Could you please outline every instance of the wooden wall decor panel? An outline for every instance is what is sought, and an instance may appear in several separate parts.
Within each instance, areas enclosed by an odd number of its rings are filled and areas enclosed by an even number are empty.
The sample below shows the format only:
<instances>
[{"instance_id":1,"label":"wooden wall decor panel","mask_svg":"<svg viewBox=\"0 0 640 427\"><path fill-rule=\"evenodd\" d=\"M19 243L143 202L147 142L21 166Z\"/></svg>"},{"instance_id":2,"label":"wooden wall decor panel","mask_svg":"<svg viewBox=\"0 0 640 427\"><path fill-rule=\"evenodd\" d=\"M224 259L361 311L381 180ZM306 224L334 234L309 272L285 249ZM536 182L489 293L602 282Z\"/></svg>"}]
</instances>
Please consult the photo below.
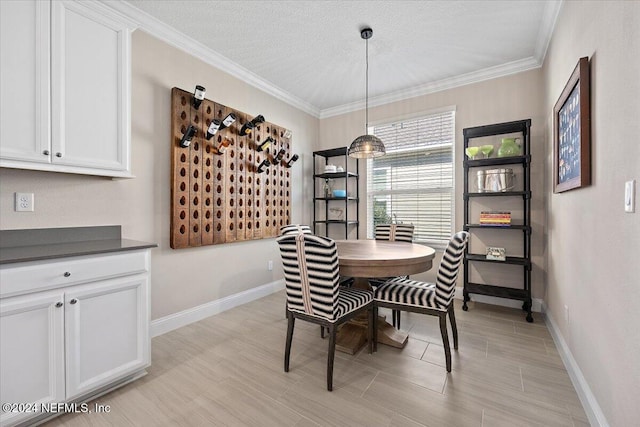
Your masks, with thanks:
<instances>
[{"instance_id":1,"label":"wooden wall decor panel","mask_svg":"<svg viewBox=\"0 0 640 427\"><path fill-rule=\"evenodd\" d=\"M171 220L170 245L175 249L274 237L278 235L280 226L290 223L290 196L291 182L290 171L284 164L293 155L291 139L284 137L286 129L268 122L261 123L248 135L240 135L240 129L252 116L205 98L197 110L191 105L192 93L176 88L172 88L171 131ZM219 131L210 140L206 139L207 129L213 119L223 120L230 112L236 114L236 121L227 128ZM184 148L180 146L181 138L190 124L198 129L189 146ZM269 137L274 140L265 151L258 151L258 147ZM258 167L265 158L272 162L259 174ZM283 158L274 165L273 160L281 149L286 150ZM218 151L227 137L229 145Z\"/></svg>"},{"instance_id":2,"label":"wooden wall decor panel","mask_svg":"<svg viewBox=\"0 0 640 427\"><path fill-rule=\"evenodd\" d=\"M255 159L253 163L252 169L254 172L254 195L253 199L254 203L254 238L259 239L263 237L265 228L263 222L265 217L264 204L264 179L265 173L261 174L257 172L258 167L265 158L266 152L264 151L258 151L258 147L264 142L266 133L264 123L257 127L255 138L255 145L256 143L254 154Z\"/></svg>"},{"instance_id":3,"label":"wooden wall decor panel","mask_svg":"<svg viewBox=\"0 0 640 427\"><path fill-rule=\"evenodd\" d=\"M214 206L215 202L214 195L215 188L214 177L214 166L216 161L215 148L216 139L212 138L208 140L205 137L209 126L214 117L215 109L215 105L212 101L204 100L201 106L202 112L204 118L203 125L201 129L203 151L202 156L203 165L202 168L203 173L202 194L202 210L203 216L201 220L202 234L202 245L211 245L214 241Z\"/></svg>"},{"instance_id":4,"label":"wooden wall decor panel","mask_svg":"<svg viewBox=\"0 0 640 427\"><path fill-rule=\"evenodd\" d=\"M201 210L202 164L201 160L202 156L202 143L203 139L202 130L203 121L201 112L191 108L191 122L198 130L196 134L193 138L189 148L190 158L189 193L190 210L189 227L189 242L190 246L201 246L202 242L201 233Z\"/></svg>"},{"instance_id":5,"label":"wooden wall decor panel","mask_svg":"<svg viewBox=\"0 0 640 427\"><path fill-rule=\"evenodd\" d=\"M174 88L172 94L171 148L172 146L171 165L172 172L171 201L172 206L170 243L172 248L189 247L189 209L187 204L190 196L189 182L190 172L190 159L189 148L180 148L180 141L191 120L190 94L186 95Z\"/></svg>"}]
</instances>

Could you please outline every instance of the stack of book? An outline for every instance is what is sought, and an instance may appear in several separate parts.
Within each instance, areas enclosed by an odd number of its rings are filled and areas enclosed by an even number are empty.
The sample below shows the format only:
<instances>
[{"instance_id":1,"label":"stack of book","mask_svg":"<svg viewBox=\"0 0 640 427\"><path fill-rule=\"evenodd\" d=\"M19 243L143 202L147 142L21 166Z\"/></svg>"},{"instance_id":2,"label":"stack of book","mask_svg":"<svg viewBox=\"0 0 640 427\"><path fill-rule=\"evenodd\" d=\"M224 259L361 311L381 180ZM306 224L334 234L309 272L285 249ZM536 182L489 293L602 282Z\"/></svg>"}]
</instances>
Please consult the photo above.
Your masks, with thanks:
<instances>
[{"instance_id":1,"label":"stack of book","mask_svg":"<svg viewBox=\"0 0 640 427\"><path fill-rule=\"evenodd\" d=\"M484 211L480 214L480 225L487 226L507 226L511 225L511 212Z\"/></svg>"}]
</instances>

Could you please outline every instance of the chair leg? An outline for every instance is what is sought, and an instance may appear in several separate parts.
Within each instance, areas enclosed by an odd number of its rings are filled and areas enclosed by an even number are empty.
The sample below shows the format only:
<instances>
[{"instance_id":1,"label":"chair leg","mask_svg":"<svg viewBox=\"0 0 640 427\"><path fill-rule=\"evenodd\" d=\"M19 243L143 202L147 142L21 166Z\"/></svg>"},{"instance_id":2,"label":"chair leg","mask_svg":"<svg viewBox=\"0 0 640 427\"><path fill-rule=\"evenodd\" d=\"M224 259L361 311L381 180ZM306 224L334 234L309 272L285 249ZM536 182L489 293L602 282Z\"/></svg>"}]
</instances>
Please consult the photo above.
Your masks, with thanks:
<instances>
[{"instance_id":1,"label":"chair leg","mask_svg":"<svg viewBox=\"0 0 640 427\"><path fill-rule=\"evenodd\" d=\"M446 364L446 368L447 372L451 372L451 354L447 330L446 320L447 312L442 312L439 316L439 321L440 327L445 353Z\"/></svg>"},{"instance_id":2,"label":"chair leg","mask_svg":"<svg viewBox=\"0 0 640 427\"><path fill-rule=\"evenodd\" d=\"M321 334L321 338L324 339L325 335L325 330L324 326L320 326L321 330L320 329Z\"/></svg>"},{"instance_id":3,"label":"chair leg","mask_svg":"<svg viewBox=\"0 0 640 427\"><path fill-rule=\"evenodd\" d=\"M329 328L329 346L328 350L327 373L327 387L328 391L332 391L333 375L333 370L335 353L336 333L336 326L332 324Z\"/></svg>"},{"instance_id":4,"label":"chair leg","mask_svg":"<svg viewBox=\"0 0 640 427\"><path fill-rule=\"evenodd\" d=\"M378 336L377 332L378 312L378 308L374 303L373 310L373 332L374 330L373 337L373 351L377 353L377 346Z\"/></svg>"},{"instance_id":5,"label":"chair leg","mask_svg":"<svg viewBox=\"0 0 640 427\"><path fill-rule=\"evenodd\" d=\"M287 372L289 371L290 352L291 350L292 338L294 330L295 319L293 315L289 312L287 312L288 322L285 353L284 367L284 371Z\"/></svg>"},{"instance_id":6,"label":"chair leg","mask_svg":"<svg viewBox=\"0 0 640 427\"><path fill-rule=\"evenodd\" d=\"M368 312L369 319L368 322L368 335L367 337L369 350L369 354L373 354L374 343L373 345L374 340L374 336L376 332L375 326L374 307L372 304Z\"/></svg>"},{"instance_id":7,"label":"chair leg","mask_svg":"<svg viewBox=\"0 0 640 427\"><path fill-rule=\"evenodd\" d=\"M399 329L401 328L401 313L403 313L399 310L396 310L396 328Z\"/></svg>"},{"instance_id":8,"label":"chair leg","mask_svg":"<svg viewBox=\"0 0 640 427\"><path fill-rule=\"evenodd\" d=\"M456 351L458 348L458 333L457 328L454 311L454 305L451 301L448 311L450 321L452 330L453 340L453 346Z\"/></svg>"}]
</instances>

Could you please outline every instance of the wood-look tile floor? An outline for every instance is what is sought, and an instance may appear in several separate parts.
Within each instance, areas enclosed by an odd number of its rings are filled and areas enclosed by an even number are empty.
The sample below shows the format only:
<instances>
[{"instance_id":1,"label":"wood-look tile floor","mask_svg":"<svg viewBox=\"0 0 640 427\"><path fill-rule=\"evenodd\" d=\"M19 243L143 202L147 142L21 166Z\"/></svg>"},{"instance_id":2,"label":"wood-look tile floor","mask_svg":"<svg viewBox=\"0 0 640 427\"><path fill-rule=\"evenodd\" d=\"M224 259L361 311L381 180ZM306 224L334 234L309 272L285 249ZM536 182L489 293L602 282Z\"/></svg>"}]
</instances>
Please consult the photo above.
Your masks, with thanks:
<instances>
[{"instance_id":1,"label":"wood-look tile floor","mask_svg":"<svg viewBox=\"0 0 640 427\"><path fill-rule=\"evenodd\" d=\"M471 302L469 312L463 312L457 300L456 309L460 339L459 350L453 352L453 371L447 375L444 366L444 354L436 317L403 312L401 325L410 335L408 345L402 350L380 345L377 353L370 355L364 350L356 355L336 354L333 393L326 390L326 360L328 340L320 338L319 327L302 321L296 321L289 374L283 372L283 356L286 327L284 316L284 293L280 292L152 339L152 364L146 377L99 398L95 402L112 407L110 412L101 414L69 414L50 421L47 426L182 426L287 426L320 426L589 426L588 421L542 317L535 314L535 324L526 324L522 311Z\"/></svg>"}]
</instances>

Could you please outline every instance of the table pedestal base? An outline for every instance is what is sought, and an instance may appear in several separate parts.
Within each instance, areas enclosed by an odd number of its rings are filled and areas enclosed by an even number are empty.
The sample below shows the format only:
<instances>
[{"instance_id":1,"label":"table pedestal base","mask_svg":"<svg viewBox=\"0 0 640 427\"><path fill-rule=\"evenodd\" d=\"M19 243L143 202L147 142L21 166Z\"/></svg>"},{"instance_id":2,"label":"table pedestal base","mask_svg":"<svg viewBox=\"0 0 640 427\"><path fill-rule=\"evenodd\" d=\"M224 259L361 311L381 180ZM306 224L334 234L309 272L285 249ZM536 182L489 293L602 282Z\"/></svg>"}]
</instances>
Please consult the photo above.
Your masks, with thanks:
<instances>
[{"instance_id":1,"label":"table pedestal base","mask_svg":"<svg viewBox=\"0 0 640 427\"><path fill-rule=\"evenodd\" d=\"M365 327L349 322L340 327L337 333L336 342L336 350L345 353L353 355L357 353L360 349L364 347L367 341L366 338L367 334L366 329L366 324Z\"/></svg>"},{"instance_id":2,"label":"table pedestal base","mask_svg":"<svg viewBox=\"0 0 640 427\"><path fill-rule=\"evenodd\" d=\"M387 322L382 317L382 321L379 317L377 325L378 325L377 338L379 344L383 344L397 348L403 349L407 343L408 339L408 334L405 332L397 329Z\"/></svg>"},{"instance_id":3,"label":"table pedestal base","mask_svg":"<svg viewBox=\"0 0 640 427\"><path fill-rule=\"evenodd\" d=\"M338 331L336 342L336 350L352 355L356 353L365 346L366 342L368 322L366 317L357 318L341 326ZM378 343L388 345L400 349L404 348L408 340L408 333L397 329L387 322L385 316L379 316L377 323L377 335Z\"/></svg>"},{"instance_id":4,"label":"table pedestal base","mask_svg":"<svg viewBox=\"0 0 640 427\"><path fill-rule=\"evenodd\" d=\"M367 314L357 317L341 326L337 333L336 344L336 350L353 355L359 351L366 343L368 320ZM383 344L402 349L406 345L408 338L408 334L395 328L387 322L385 316L378 316L377 325L377 339L379 344ZM372 290L368 280L364 278L354 278L353 288Z\"/></svg>"}]
</instances>

